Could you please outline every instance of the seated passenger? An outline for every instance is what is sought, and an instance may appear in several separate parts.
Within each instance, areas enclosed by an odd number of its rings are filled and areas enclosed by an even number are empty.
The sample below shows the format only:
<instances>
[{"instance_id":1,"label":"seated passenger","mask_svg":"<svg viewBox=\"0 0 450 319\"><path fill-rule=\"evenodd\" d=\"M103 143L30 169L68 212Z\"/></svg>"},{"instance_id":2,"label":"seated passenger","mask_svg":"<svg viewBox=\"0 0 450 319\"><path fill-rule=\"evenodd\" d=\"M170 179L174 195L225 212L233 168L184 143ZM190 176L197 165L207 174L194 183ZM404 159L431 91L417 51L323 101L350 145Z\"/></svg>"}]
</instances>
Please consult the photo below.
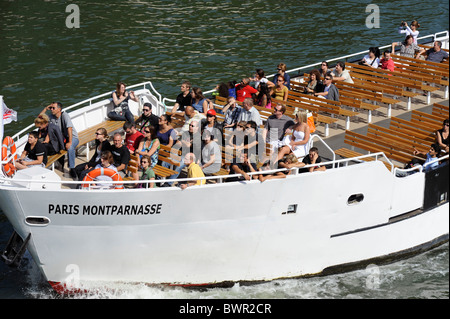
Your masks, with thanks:
<instances>
[{"instance_id":1,"label":"seated passenger","mask_svg":"<svg viewBox=\"0 0 450 319\"><path fill-rule=\"evenodd\" d=\"M271 87L275 86L275 84L267 79L265 76L264 70L262 69L256 69L255 77L249 80L255 82L254 87L256 89L258 89L259 85L262 83L266 84L267 87Z\"/></svg>"},{"instance_id":2,"label":"seated passenger","mask_svg":"<svg viewBox=\"0 0 450 319\"><path fill-rule=\"evenodd\" d=\"M242 149L246 152L251 163L255 163L258 164L262 159L265 154L265 144L263 135L258 132L258 128L255 122L249 120L246 125L244 140L244 144Z\"/></svg>"},{"instance_id":3,"label":"seated passenger","mask_svg":"<svg viewBox=\"0 0 450 319\"><path fill-rule=\"evenodd\" d=\"M314 69L310 71L309 76L309 81L304 91L305 94L313 94L317 92L322 92L323 90L323 84L319 71L316 69Z\"/></svg>"},{"instance_id":4,"label":"seated passenger","mask_svg":"<svg viewBox=\"0 0 450 319\"><path fill-rule=\"evenodd\" d=\"M427 50L426 52L427 58L426 56L426 61L437 62L435 63L440 63L445 60L448 59L449 56L447 52L441 49L442 45L442 41L435 41L433 47L433 48Z\"/></svg>"},{"instance_id":5,"label":"seated passenger","mask_svg":"<svg viewBox=\"0 0 450 319\"><path fill-rule=\"evenodd\" d=\"M126 176L126 172L125 171L127 167L130 160L130 153L128 149L123 143L123 139L122 134L118 132L114 134L113 139L113 144L110 149L111 152L113 156L114 161L114 165L117 169L122 178Z\"/></svg>"},{"instance_id":6,"label":"seated passenger","mask_svg":"<svg viewBox=\"0 0 450 319\"><path fill-rule=\"evenodd\" d=\"M186 132L189 130L189 126L191 122L195 120L195 121L199 122L206 117L203 113L201 113L196 110L191 106L186 106L185 111L185 122L182 128L181 127L181 131L180 135L182 132Z\"/></svg>"},{"instance_id":7,"label":"seated passenger","mask_svg":"<svg viewBox=\"0 0 450 319\"><path fill-rule=\"evenodd\" d=\"M205 177L204 173L203 172L198 164L196 164L196 159L194 154L192 153L187 153L184 159L184 163L188 168L187 178L200 178ZM181 189L185 189L189 186L197 186L204 185L206 181L204 180L206 179L200 179L196 180L190 181L186 183L182 183L180 186Z\"/></svg>"},{"instance_id":8,"label":"seated passenger","mask_svg":"<svg viewBox=\"0 0 450 319\"><path fill-rule=\"evenodd\" d=\"M431 164L427 165L430 161L431 162L439 157L441 150L440 146L438 144L432 143L429 150L427 153L423 152L420 151L415 148L414 147L413 155L415 156L420 155L424 155L426 156L426 160L422 160L418 158L413 158L405 167L405 169L411 168L417 165L421 165L424 166L424 172L427 172L435 169L439 167L439 162L437 161Z\"/></svg>"},{"instance_id":9,"label":"seated passenger","mask_svg":"<svg viewBox=\"0 0 450 319\"><path fill-rule=\"evenodd\" d=\"M332 83L333 79L333 75L329 74L324 78L323 84L324 82L324 88L323 92L318 92L314 93L314 96L322 97L331 100L335 101L339 101L339 91L337 87Z\"/></svg>"},{"instance_id":10,"label":"seated passenger","mask_svg":"<svg viewBox=\"0 0 450 319\"><path fill-rule=\"evenodd\" d=\"M114 164L114 159L112 154L110 151L106 150L101 153L101 156L100 163L96 165L94 169L102 168L106 168L111 169L117 172L117 169ZM98 181L112 181L112 178L108 176L104 175L100 175L93 180ZM98 183L95 185L98 186L102 188L114 188L114 184Z\"/></svg>"},{"instance_id":11,"label":"seated passenger","mask_svg":"<svg viewBox=\"0 0 450 319\"><path fill-rule=\"evenodd\" d=\"M131 99L136 102L138 102L138 98L134 95L134 91L129 91L131 92L126 91L126 85L122 82L118 82L115 90L112 94L113 103L115 107L113 111L109 112L107 116L114 121L126 121L134 123L134 117L130 110L128 105L129 99Z\"/></svg>"},{"instance_id":12,"label":"seated passenger","mask_svg":"<svg viewBox=\"0 0 450 319\"><path fill-rule=\"evenodd\" d=\"M276 85L278 81L278 77L282 76L284 80L283 84L288 88L289 91L291 89L290 84L290 78L289 74L286 73L287 67L285 63L279 63L277 66L277 75L276 73L272 81L274 85Z\"/></svg>"},{"instance_id":13,"label":"seated passenger","mask_svg":"<svg viewBox=\"0 0 450 319\"><path fill-rule=\"evenodd\" d=\"M101 155L103 151L111 150L111 145L108 140L108 136L106 128L100 128L96 130L95 136L96 134L95 145L95 151L89 162L87 163L80 164L75 167L75 172L79 180L83 180L86 175L89 171L93 170L96 165L101 163Z\"/></svg>"},{"instance_id":14,"label":"seated passenger","mask_svg":"<svg viewBox=\"0 0 450 319\"><path fill-rule=\"evenodd\" d=\"M140 180L155 180L156 176L154 171L150 166L151 160L150 156L146 155L143 155L141 160L142 174L139 179ZM146 183L144 184L139 184L138 187L141 188L153 188L155 187L155 183Z\"/></svg>"},{"instance_id":15,"label":"seated passenger","mask_svg":"<svg viewBox=\"0 0 450 319\"><path fill-rule=\"evenodd\" d=\"M392 49L391 53L395 55L395 47L397 46L401 46L400 53L401 56L403 56L411 58L416 58L425 52L425 50L421 48L416 44L414 42L413 36L408 34L403 42L396 42L392 43Z\"/></svg>"},{"instance_id":16,"label":"seated passenger","mask_svg":"<svg viewBox=\"0 0 450 319\"><path fill-rule=\"evenodd\" d=\"M171 111L171 113L181 112L184 113L185 111L185 107L190 106L192 102L192 97L190 93L191 85L189 81L185 81L180 85L181 92L177 97L174 106Z\"/></svg>"},{"instance_id":17,"label":"seated passenger","mask_svg":"<svg viewBox=\"0 0 450 319\"><path fill-rule=\"evenodd\" d=\"M258 111L253 105L253 99L249 98L247 98L243 101L242 106L242 110L238 119L238 122L245 121L254 121L259 127L262 123L261 117Z\"/></svg>"},{"instance_id":18,"label":"seated passenger","mask_svg":"<svg viewBox=\"0 0 450 319\"><path fill-rule=\"evenodd\" d=\"M227 146L232 148L234 150L239 150L243 149L244 143L245 133L247 121L240 121L239 123L238 121L236 128L230 136L227 142Z\"/></svg>"},{"instance_id":19,"label":"seated passenger","mask_svg":"<svg viewBox=\"0 0 450 319\"><path fill-rule=\"evenodd\" d=\"M258 175L258 179L262 182L263 182L270 179L277 179L286 178L286 174L283 172L274 172L276 173L268 174L260 174ZM270 166L270 162L268 161L266 161L261 167L259 170L261 172L268 171L272 169ZM289 172L288 175L290 172L289 170Z\"/></svg>"},{"instance_id":20,"label":"seated passenger","mask_svg":"<svg viewBox=\"0 0 450 319\"><path fill-rule=\"evenodd\" d=\"M272 101L270 93L270 89L266 83L261 83L258 87L258 93L255 97L255 104L262 107L269 109L273 108L272 107Z\"/></svg>"},{"instance_id":21,"label":"seated passenger","mask_svg":"<svg viewBox=\"0 0 450 319\"><path fill-rule=\"evenodd\" d=\"M50 122L49 117L45 114L40 114L34 121L35 125L38 129L38 134L39 138L38 139L46 149L48 156L56 154L65 149L64 140L61 130L56 124Z\"/></svg>"},{"instance_id":22,"label":"seated passenger","mask_svg":"<svg viewBox=\"0 0 450 319\"><path fill-rule=\"evenodd\" d=\"M281 147L278 152L277 161L281 160L284 156L289 154L294 153L297 158L302 157L307 155L309 147L310 135L310 129L307 123L307 112L304 110L300 110L295 113L295 118L296 124L293 126L291 135L287 135L283 140L285 146Z\"/></svg>"},{"instance_id":23,"label":"seated passenger","mask_svg":"<svg viewBox=\"0 0 450 319\"><path fill-rule=\"evenodd\" d=\"M445 153L449 154L449 120L448 118L443 121L443 125L442 129L436 131L436 144L438 144Z\"/></svg>"},{"instance_id":24,"label":"seated passenger","mask_svg":"<svg viewBox=\"0 0 450 319\"><path fill-rule=\"evenodd\" d=\"M225 182L230 182L248 180L248 181L252 179L247 173L253 172L251 173L257 172L257 167L256 163L252 163L249 161L247 152L243 151L238 154L233 160L233 162L230 167L230 175L236 174L240 174L243 176L231 177L227 178ZM257 179L258 177L257 175L253 175L253 179Z\"/></svg>"},{"instance_id":25,"label":"seated passenger","mask_svg":"<svg viewBox=\"0 0 450 319\"><path fill-rule=\"evenodd\" d=\"M380 62L381 69L387 69L394 72L395 66L394 62L391 57L391 53L387 50L383 52L383 57Z\"/></svg>"},{"instance_id":26,"label":"seated passenger","mask_svg":"<svg viewBox=\"0 0 450 319\"><path fill-rule=\"evenodd\" d=\"M243 78L241 82L235 86L236 92L236 99L241 102L248 98L252 99L252 95L258 93L258 91L254 88L249 85L250 80L248 79L250 78Z\"/></svg>"},{"instance_id":27,"label":"seated passenger","mask_svg":"<svg viewBox=\"0 0 450 319\"><path fill-rule=\"evenodd\" d=\"M136 125L140 126L139 130L142 134L144 128L151 125L155 127L158 131L159 129L159 117L153 114L152 111L152 104L147 102L145 103L144 103L141 116L136 120Z\"/></svg>"},{"instance_id":28,"label":"seated passenger","mask_svg":"<svg viewBox=\"0 0 450 319\"><path fill-rule=\"evenodd\" d=\"M285 115L286 108L287 107L281 104L277 104L274 108L274 113L267 118L263 133L266 143L268 143L274 148L278 149L284 145L282 141L285 136L287 130L293 127L295 124L294 122L289 116Z\"/></svg>"},{"instance_id":29,"label":"seated passenger","mask_svg":"<svg viewBox=\"0 0 450 319\"><path fill-rule=\"evenodd\" d=\"M202 119L201 122L201 131L203 132L206 130L210 132L214 137L214 141L221 145L223 144L223 124L217 121L217 117L215 109L211 109L207 111L207 115L206 119Z\"/></svg>"},{"instance_id":30,"label":"seated passenger","mask_svg":"<svg viewBox=\"0 0 450 319\"><path fill-rule=\"evenodd\" d=\"M144 136L141 132L136 129L136 125L134 123L126 122L125 122L123 126L123 130L126 132L125 141L126 145L129 150L131 154L134 154Z\"/></svg>"},{"instance_id":31,"label":"seated passenger","mask_svg":"<svg viewBox=\"0 0 450 319\"><path fill-rule=\"evenodd\" d=\"M204 96L200 88L196 87L194 87L191 92L192 102L191 106L197 111L205 116L206 116L207 111L211 108L212 108L212 103L206 98Z\"/></svg>"},{"instance_id":32,"label":"seated passenger","mask_svg":"<svg viewBox=\"0 0 450 319\"><path fill-rule=\"evenodd\" d=\"M37 131L33 131L28 134L28 140L22 153L19 159L15 161L15 167L19 170L34 167L36 166L45 167L47 160L47 155L46 150L42 143L37 140L39 136Z\"/></svg>"},{"instance_id":33,"label":"seated passenger","mask_svg":"<svg viewBox=\"0 0 450 319\"><path fill-rule=\"evenodd\" d=\"M144 129L144 136L135 152L138 156L139 164L140 166L140 160L144 154L150 156L151 161L149 167L151 168L155 167L158 162L159 151L160 147L160 142L157 136L156 129L152 125Z\"/></svg>"},{"instance_id":34,"label":"seated passenger","mask_svg":"<svg viewBox=\"0 0 450 319\"><path fill-rule=\"evenodd\" d=\"M370 47L369 49L369 53L366 55L364 57L361 61L360 64L372 67L373 68L378 68L380 61L379 56L380 58L380 51L378 47Z\"/></svg>"},{"instance_id":35,"label":"seated passenger","mask_svg":"<svg viewBox=\"0 0 450 319\"><path fill-rule=\"evenodd\" d=\"M157 130L157 137L161 144L166 146L170 148L173 146L177 139L177 133L174 128L170 125L171 123L171 116L166 114L163 114L159 119L159 130Z\"/></svg>"},{"instance_id":36,"label":"seated passenger","mask_svg":"<svg viewBox=\"0 0 450 319\"><path fill-rule=\"evenodd\" d=\"M224 124L223 128L232 130L236 128L236 125L238 121L239 116L242 110L242 108L237 104L235 99L232 95L227 98L227 104L223 107L222 111L225 115L225 119L223 123Z\"/></svg>"},{"instance_id":37,"label":"seated passenger","mask_svg":"<svg viewBox=\"0 0 450 319\"><path fill-rule=\"evenodd\" d=\"M218 172L220 170L222 163L221 149L217 142L214 141L214 136L207 129L203 133L202 138L204 145L202 149L202 164L201 169L205 175L211 175Z\"/></svg>"},{"instance_id":38,"label":"seated passenger","mask_svg":"<svg viewBox=\"0 0 450 319\"><path fill-rule=\"evenodd\" d=\"M321 67L319 71L321 78L325 78L326 75L332 72L331 71L329 68L329 63L327 61L323 61L321 64Z\"/></svg>"},{"instance_id":39,"label":"seated passenger","mask_svg":"<svg viewBox=\"0 0 450 319\"><path fill-rule=\"evenodd\" d=\"M333 76L333 80L337 81L341 81L349 83L354 83L354 81L352 79L348 70L345 70L345 62L339 61L336 65L335 70L332 72L331 73Z\"/></svg>"},{"instance_id":40,"label":"seated passenger","mask_svg":"<svg viewBox=\"0 0 450 319\"><path fill-rule=\"evenodd\" d=\"M276 86L271 89L271 95L275 100L286 101L287 101L289 93L289 91L288 87L284 85L285 81L284 75L278 75L277 80Z\"/></svg>"},{"instance_id":41,"label":"seated passenger","mask_svg":"<svg viewBox=\"0 0 450 319\"><path fill-rule=\"evenodd\" d=\"M321 157L319 156L319 152L317 148L318 147L311 147L309 151L309 155L304 157L302 162L306 165L303 166L310 165L312 165L321 163L322 161ZM300 170L300 172L304 172L325 171L327 167L323 166L311 166L311 167Z\"/></svg>"}]
</instances>

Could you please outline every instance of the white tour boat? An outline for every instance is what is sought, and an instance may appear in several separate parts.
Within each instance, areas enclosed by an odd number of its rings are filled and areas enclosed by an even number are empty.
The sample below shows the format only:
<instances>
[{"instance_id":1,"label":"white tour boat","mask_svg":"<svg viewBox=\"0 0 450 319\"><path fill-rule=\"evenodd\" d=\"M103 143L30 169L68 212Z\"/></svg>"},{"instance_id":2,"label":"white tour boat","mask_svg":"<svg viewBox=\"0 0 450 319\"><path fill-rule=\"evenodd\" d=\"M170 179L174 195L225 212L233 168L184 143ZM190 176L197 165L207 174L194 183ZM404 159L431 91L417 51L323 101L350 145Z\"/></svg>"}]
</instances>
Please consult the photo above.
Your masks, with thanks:
<instances>
[{"instance_id":1,"label":"white tour boat","mask_svg":"<svg viewBox=\"0 0 450 319\"><path fill-rule=\"evenodd\" d=\"M216 182L183 190L177 187L101 189L90 187L78 189L79 182L65 179L53 170L40 167L17 171L12 177L0 172L0 207L14 228L9 244L1 254L8 264L17 264L26 249L49 283L59 292L88 287L90 283L114 282L131 282L194 286L260 282L274 279L329 274L410 256L446 242L449 234L448 173L448 154L439 160L445 164L434 170L425 171L421 165L410 170L410 174L399 168L381 151L350 158L337 159L334 152L319 135L313 135L310 143L328 151L330 160L322 164L332 168L320 172L300 173L295 168L286 178L269 180L262 183L258 180L223 183L224 176L205 177ZM104 121L112 105L109 92L66 108L79 133ZM139 115L143 102L150 102L156 115L164 114L173 100L162 98L149 82L127 87L134 90L139 102L129 101L133 115ZM12 136L19 156L27 141L27 135L34 127L30 126ZM448 31L441 39L448 49ZM0 163L4 168L13 156L9 156ZM359 53L333 60L350 59ZM314 64L293 71L308 70Z\"/></svg>"}]
</instances>

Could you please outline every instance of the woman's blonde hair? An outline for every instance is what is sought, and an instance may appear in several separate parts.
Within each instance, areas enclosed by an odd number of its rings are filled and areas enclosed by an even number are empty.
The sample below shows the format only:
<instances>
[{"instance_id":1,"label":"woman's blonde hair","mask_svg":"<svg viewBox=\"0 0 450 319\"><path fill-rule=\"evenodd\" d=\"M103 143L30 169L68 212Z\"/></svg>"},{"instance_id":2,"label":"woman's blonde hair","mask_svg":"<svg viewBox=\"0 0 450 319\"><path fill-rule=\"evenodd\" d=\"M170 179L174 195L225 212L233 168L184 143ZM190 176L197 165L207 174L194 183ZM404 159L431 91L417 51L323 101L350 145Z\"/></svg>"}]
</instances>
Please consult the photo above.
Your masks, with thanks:
<instances>
[{"instance_id":1,"label":"woman's blonde hair","mask_svg":"<svg viewBox=\"0 0 450 319\"><path fill-rule=\"evenodd\" d=\"M307 121L307 111L301 109L299 110L295 113L295 115L301 122L306 123Z\"/></svg>"},{"instance_id":2,"label":"woman's blonde hair","mask_svg":"<svg viewBox=\"0 0 450 319\"><path fill-rule=\"evenodd\" d=\"M35 125L40 125L44 124L44 125L49 123L49 117L45 114L40 114L34 121Z\"/></svg>"}]
</instances>

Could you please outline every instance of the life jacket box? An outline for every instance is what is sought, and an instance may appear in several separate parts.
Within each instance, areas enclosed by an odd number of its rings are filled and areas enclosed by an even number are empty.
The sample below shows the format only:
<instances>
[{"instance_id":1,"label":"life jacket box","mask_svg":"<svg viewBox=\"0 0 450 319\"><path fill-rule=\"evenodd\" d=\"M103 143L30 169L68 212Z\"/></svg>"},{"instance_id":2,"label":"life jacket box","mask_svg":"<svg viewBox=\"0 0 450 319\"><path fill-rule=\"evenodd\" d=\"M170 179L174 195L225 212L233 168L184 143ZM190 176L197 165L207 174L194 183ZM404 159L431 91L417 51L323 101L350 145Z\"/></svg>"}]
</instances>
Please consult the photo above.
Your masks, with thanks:
<instances>
[{"instance_id":1,"label":"life jacket box","mask_svg":"<svg viewBox=\"0 0 450 319\"><path fill-rule=\"evenodd\" d=\"M61 181L61 179L56 173L48 169L41 167L33 167L17 171L11 181L11 185L17 187L23 187L31 189L54 190L61 189L61 183L57 183Z\"/></svg>"}]
</instances>

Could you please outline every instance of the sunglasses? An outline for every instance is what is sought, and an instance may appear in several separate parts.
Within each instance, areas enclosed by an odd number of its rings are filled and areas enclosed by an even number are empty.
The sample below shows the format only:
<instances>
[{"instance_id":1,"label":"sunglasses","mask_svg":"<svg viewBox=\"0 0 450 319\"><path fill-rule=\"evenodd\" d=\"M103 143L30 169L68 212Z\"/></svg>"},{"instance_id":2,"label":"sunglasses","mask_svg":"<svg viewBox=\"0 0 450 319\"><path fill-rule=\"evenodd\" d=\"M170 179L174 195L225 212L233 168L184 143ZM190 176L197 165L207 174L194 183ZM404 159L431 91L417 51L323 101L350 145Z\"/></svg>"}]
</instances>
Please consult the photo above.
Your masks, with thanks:
<instances>
[{"instance_id":1,"label":"sunglasses","mask_svg":"<svg viewBox=\"0 0 450 319\"><path fill-rule=\"evenodd\" d=\"M103 135L103 134L96 132L95 135Z\"/></svg>"},{"instance_id":2,"label":"sunglasses","mask_svg":"<svg viewBox=\"0 0 450 319\"><path fill-rule=\"evenodd\" d=\"M144 163L142 164L147 163L148 163L148 161L141 161L141 163Z\"/></svg>"},{"instance_id":3,"label":"sunglasses","mask_svg":"<svg viewBox=\"0 0 450 319\"><path fill-rule=\"evenodd\" d=\"M326 78L323 80L332 80L330 78Z\"/></svg>"},{"instance_id":4,"label":"sunglasses","mask_svg":"<svg viewBox=\"0 0 450 319\"><path fill-rule=\"evenodd\" d=\"M145 133L150 133L150 131L148 130L144 130Z\"/></svg>"},{"instance_id":5,"label":"sunglasses","mask_svg":"<svg viewBox=\"0 0 450 319\"><path fill-rule=\"evenodd\" d=\"M56 108L54 107L49 107L49 110L54 110Z\"/></svg>"},{"instance_id":6,"label":"sunglasses","mask_svg":"<svg viewBox=\"0 0 450 319\"><path fill-rule=\"evenodd\" d=\"M143 112L147 112L151 110L148 109L143 109Z\"/></svg>"}]
</instances>

